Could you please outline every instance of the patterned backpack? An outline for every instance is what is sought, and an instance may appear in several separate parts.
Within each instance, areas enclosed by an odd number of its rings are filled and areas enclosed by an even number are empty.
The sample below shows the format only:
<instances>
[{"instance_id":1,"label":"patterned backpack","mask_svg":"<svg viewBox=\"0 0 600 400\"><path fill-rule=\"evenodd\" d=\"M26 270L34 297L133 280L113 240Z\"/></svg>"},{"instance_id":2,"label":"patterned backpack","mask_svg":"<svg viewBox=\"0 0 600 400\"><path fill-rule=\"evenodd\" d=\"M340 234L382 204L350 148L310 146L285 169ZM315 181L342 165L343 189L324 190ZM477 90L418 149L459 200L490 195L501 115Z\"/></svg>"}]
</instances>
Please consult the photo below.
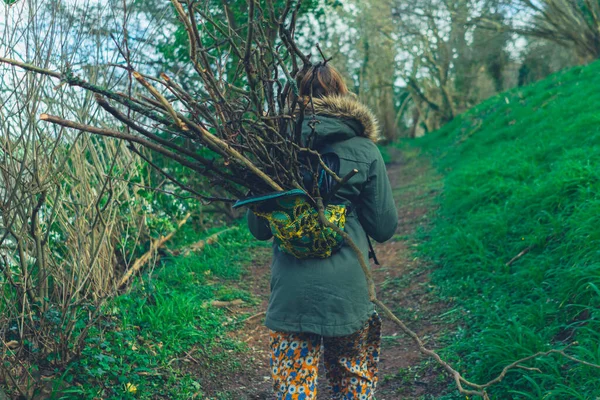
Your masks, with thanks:
<instances>
[{"instance_id":1,"label":"patterned backpack","mask_svg":"<svg viewBox=\"0 0 600 400\"><path fill-rule=\"evenodd\" d=\"M266 195L255 196L237 201L233 207L247 206L258 216L264 218L268 221L275 243L281 251L300 259L329 257L341 248L344 243L344 238L333 229L322 224L316 208L312 203L307 192L300 189L294 189L288 191L271 193ZM351 210L352 206L335 199L334 187L336 182L319 164L317 171L319 193L323 199L329 199L325 205L325 218L342 230L344 230L347 215ZM339 158L330 147L326 146L318 151L325 165L335 173L339 173ZM315 187L314 180L314 175L306 166L303 170L304 184L305 188Z\"/></svg>"}]
</instances>

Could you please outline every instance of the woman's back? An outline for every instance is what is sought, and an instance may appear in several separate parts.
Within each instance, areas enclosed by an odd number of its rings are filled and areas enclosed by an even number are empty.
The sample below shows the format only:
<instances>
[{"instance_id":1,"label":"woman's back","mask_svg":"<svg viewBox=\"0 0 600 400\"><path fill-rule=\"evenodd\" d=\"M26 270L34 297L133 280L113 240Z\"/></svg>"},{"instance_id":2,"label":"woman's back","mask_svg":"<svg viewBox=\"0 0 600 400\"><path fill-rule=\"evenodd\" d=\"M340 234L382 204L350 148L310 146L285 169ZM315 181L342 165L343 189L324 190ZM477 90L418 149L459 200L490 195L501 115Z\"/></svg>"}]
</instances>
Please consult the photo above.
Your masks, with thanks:
<instances>
[{"instance_id":1,"label":"woman's back","mask_svg":"<svg viewBox=\"0 0 600 400\"><path fill-rule=\"evenodd\" d=\"M382 157L373 141L377 136L377 123L372 114L352 96L328 96L313 100L315 116L311 115L312 105L308 107L302 129L303 136L315 136L313 147L328 145L340 159L340 176L344 176L353 169L359 170L337 193L338 200L352 205L352 210L347 217L345 229L368 261L368 249L367 234L380 242L387 240L394 234L397 224L397 213ZM326 336L342 336L351 334L361 327L373 312L373 306L369 300L366 280L356 255L350 247L346 245L330 257L323 259L299 259L278 250L275 245L272 267L271 295L265 323L273 331L308 332ZM265 221L249 213L249 227L258 239L270 239L270 231Z\"/></svg>"}]
</instances>

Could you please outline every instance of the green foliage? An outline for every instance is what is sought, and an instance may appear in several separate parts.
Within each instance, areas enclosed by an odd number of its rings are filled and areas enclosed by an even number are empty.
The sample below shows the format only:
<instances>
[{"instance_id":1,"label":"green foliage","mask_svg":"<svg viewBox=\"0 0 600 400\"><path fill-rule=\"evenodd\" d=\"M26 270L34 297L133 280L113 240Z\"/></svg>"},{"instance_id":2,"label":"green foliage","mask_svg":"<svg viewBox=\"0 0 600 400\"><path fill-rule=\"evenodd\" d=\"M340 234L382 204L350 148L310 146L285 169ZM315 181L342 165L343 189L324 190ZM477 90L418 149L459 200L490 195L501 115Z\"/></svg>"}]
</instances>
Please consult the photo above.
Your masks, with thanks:
<instances>
[{"instance_id":1,"label":"green foliage","mask_svg":"<svg viewBox=\"0 0 600 400\"><path fill-rule=\"evenodd\" d=\"M446 174L439 213L424 252L441 267L433 277L443 297L453 300L463 317L453 342L445 351L447 357L460 356L459 367L471 381L483 383L496 376L505 365L536 352L563 347L577 340L567 353L595 364L600 364L600 229L598 219L600 212L600 119L597 109L600 100L599 63L556 74L534 85L509 91L490 99L419 142L421 146L436 156L439 168ZM586 399L600 397L600 371L551 355L523 364L540 370L513 369L502 383L489 390L494 399Z\"/></svg>"},{"instance_id":2,"label":"green foliage","mask_svg":"<svg viewBox=\"0 0 600 400\"><path fill-rule=\"evenodd\" d=\"M71 364L60 380L56 380L54 398L61 399L99 398L108 399L147 399L161 397L173 399L203 398L203 379L214 379L220 373L232 373L236 367L226 350L240 350L239 345L227 338L224 323L228 318L225 311L211 306L209 301L241 299L247 302L253 301L249 292L231 286L242 279L244 267L252 258L251 248L269 246L253 239L245 226L220 235L219 243L205 247L201 253L180 257L167 258L156 270L135 283L131 291L112 300L106 306L103 320L90 331L86 346L79 360ZM203 239L191 234L191 230L182 229L173 240L175 246L182 246ZM189 356L201 364L186 367ZM206 232L207 237L223 227ZM68 389L58 390L67 383Z\"/></svg>"},{"instance_id":3,"label":"green foliage","mask_svg":"<svg viewBox=\"0 0 600 400\"><path fill-rule=\"evenodd\" d=\"M386 164L390 163L392 161L389 152L388 147L379 145L378 146L383 159Z\"/></svg>"}]
</instances>

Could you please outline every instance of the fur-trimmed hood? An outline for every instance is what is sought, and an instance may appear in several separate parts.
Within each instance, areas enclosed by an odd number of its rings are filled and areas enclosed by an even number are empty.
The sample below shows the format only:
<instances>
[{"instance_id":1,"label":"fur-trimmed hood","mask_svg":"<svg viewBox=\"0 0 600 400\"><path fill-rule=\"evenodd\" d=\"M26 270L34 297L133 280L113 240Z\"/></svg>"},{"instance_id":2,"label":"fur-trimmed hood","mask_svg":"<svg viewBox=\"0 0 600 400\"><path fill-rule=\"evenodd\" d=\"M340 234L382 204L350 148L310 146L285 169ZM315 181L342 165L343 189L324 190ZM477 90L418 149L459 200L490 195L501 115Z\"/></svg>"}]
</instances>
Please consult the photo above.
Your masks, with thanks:
<instances>
[{"instance_id":1,"label":"fur-trimmed hood","mask_svg":"<svg viewBox=\"0 0 600 400\"><path fill-rule=\"evenodd\" d=\"M338 118L345 120L353 120L359 123L363 129L357 132L358 136L366 137L376 143L380 138L379 124L373 112L366 106L358 101L355 95L347 95L345 96L329 96L321 98L313 98L314 110L316 115ZM312 104L307 104L305 113L307 119L312 111Z\"/></svg>"}]
</instances>

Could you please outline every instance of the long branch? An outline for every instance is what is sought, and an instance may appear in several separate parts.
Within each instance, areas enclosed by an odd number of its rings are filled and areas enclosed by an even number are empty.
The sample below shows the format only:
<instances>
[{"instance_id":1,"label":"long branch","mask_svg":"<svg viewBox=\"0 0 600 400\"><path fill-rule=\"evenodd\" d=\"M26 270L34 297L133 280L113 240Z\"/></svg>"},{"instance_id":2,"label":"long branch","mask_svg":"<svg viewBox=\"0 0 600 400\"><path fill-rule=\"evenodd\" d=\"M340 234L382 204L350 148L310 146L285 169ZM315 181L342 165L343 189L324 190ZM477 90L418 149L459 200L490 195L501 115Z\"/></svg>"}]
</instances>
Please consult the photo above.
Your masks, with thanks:
<instances>
[{"instance_id":1,"label":"long branch","mask_svg":"<svg viewBox=\"0 0 600 400\"><path fill-rule=\"evenodd\" d=\"M178 221L177 226L175 229L165 236L162 236L153 241L151 241L149 250L136 260L121 278L117 286L119 288L120 288L127 284L131 277L140 270L143 266L147 264L155 253L178 232L181 227L186 223L191 216L191 213L187 213L182 220Z\"/></svg>"},{"instance_id":2,"label":"long branch","mask_svg":"<svg viewBox=\"0 0 600 400\"><path fill-rule=\"evenodd\" d=\"M207 170L209 170L222 177L233 181L242 185L243 181L237 177L226 173L217 168L215 168L214 159L208 159L199 155L185 147L177 145L172 142L157 135L136 124L130 119L115 108L104 98L97 94L95 98L98 104L118 120L148 138L179 153L186 155L203 164Z\"/></svg>"},{"instance_id":3,"label":"long branch","mask_svg":"<svg viewBox=\"0 0 600 400\"><path fill-rule=\"evenodd\" d=\"M108 129L99 128L92 126L79 123L62 119L62 118L44 113L39 116L40 120L46 121L57 125L99 135L101 136L110 137L130 142L138 143L147 148L170 158L186 167L199 172L204 172L204 165L194 163L183 157L154 143L141 137L120 132Z\"/></svg>"},{"instance_id":4,"label":"long branch","mask_svg":"<svg viewBox=\"0 0 600 400\"><path fill-rule=\"evenodd\" d=\"M70 72L66 73L61 73L38 67L29 63L25 63L12 59L0 57L0 63L4 63L18 67L24 70L47 76L58 79L66 83L70 86L78 87L104 96L112 100L116 101L132 110L150 118L157 122L167 125L171 124L170 120L153 111L145 108L132 99L127 96L93 84L79 77L75 76Z\"/></svg>"}]
</instances>

